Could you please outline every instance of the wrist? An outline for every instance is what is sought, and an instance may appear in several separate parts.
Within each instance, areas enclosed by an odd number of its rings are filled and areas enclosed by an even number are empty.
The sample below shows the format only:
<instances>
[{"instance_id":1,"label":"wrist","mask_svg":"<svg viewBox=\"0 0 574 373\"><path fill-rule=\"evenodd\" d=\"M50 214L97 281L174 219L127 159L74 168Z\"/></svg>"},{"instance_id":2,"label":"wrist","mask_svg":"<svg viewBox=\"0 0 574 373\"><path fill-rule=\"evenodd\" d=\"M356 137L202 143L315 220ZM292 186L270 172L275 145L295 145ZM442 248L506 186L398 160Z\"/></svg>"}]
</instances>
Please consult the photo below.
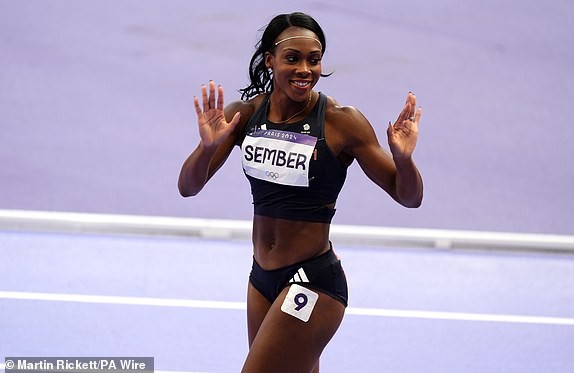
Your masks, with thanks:
<instances>
[{"instance_id":1,"label":"wrist","mask_svg":"<svg viewBox=\"0 0 574 373\"><path fill-rule=\"evenodd\" d=\"M214 155L217 149L217 145L213 144L207 144L202 140L201 140L198 147L202 154L209 156L210 156Z\"/></svg>"},{"instance_id":2,"label":"wrist","mask_svg":"<svg viewBox=\"0 0 574 373\"><path fill-rule=\"evenodd\" d=\"M393 161L394 161L396 165L411 165L413 162L412 155L404 156L405 155L399 156L397 156L393 155Z\"/></svg>"}]
</instances>

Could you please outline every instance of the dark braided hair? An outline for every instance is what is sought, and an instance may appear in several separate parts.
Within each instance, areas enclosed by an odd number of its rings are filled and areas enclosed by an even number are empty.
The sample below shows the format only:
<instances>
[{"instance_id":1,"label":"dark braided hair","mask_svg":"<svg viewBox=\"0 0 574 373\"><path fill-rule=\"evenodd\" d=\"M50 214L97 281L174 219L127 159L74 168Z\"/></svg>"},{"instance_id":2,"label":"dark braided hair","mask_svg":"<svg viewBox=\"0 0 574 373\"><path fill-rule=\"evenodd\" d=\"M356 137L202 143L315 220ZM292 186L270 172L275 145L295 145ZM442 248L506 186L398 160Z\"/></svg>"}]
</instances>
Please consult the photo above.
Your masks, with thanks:
<instances>
[{"instance_id":1,"label":"dark braided hair","mask_svg":"<svg viewBox=\"0 0 574 373\"><path fill-rule=\"evenodd\" d=\"M265 53L268 52L272 53L275 47L274 42L279 35L289 27L299 27L307 29L315 33L322 45L322 53L324 54L326 47L326 41L325 36L319 24L309 15L299 12L294 12L296 13L276 15L265 28L261 38L256 45L256 50L250 61L249 70L250 84L245 88L239 90L242 94L241 99L248 99L259 94L273 91L273 84L271 75L265 63Z\"/></svg>"}]
</instances>

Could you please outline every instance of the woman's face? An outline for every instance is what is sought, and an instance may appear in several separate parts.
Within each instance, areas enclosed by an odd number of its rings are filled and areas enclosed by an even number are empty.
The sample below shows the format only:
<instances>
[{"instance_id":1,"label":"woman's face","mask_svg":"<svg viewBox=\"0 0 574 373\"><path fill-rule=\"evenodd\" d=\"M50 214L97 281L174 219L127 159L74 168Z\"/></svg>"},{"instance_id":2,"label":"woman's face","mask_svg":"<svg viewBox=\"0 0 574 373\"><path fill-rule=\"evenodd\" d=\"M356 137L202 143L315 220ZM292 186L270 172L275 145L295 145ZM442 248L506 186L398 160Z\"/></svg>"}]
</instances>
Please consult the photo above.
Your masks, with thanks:
<instances>
[{"instance_id":1,"label":"woman's face","mask_svg":"<svg viewBox=\"0 0 574 373\"><path fill-rule=\"evenodd\" d=\"M299 102L304 101L308 99L312 89L316 84L321 76L322 68L321 69L322 48L320 43L316 34L307 29L296 27L290 27L278 36L275 42L279 42L273 53L267 53L265 61L268 68L273 69L273 78L274 90L277 94L286 95L289 99Z\"/></svg>"}]
</instances>

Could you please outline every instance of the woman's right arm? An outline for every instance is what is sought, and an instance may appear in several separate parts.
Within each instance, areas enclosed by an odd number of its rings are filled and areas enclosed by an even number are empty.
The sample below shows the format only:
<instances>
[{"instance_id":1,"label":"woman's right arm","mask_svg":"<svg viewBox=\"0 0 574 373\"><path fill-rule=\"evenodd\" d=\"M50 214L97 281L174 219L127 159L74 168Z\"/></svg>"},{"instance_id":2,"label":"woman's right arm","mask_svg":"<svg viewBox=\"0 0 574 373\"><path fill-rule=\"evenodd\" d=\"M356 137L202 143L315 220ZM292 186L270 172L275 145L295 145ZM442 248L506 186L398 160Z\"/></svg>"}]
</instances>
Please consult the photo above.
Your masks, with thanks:
<instances>
[{"instance_id":1,"label":"woman's right arm","mask_svg":"<svg viewBox=\"0 0 574 373\"><path fill-rule=\"evenodd\" d=\"M216 103L215 84L212 80L209 84L209 96L206 87L202 85L202 108L197 97L194 98L194 103L198 117L198 124L201 141L198 146L186 160L183 165L179 176L178 187L180 194L185 197L193 196L200 192L207 182L223 164L231 152L240 134L238 123L242 120L240 110L243 103L239 101L231 104L224 110L224 102L223 87L218 87L218 95Z\"/></svg>"}]
</instances>

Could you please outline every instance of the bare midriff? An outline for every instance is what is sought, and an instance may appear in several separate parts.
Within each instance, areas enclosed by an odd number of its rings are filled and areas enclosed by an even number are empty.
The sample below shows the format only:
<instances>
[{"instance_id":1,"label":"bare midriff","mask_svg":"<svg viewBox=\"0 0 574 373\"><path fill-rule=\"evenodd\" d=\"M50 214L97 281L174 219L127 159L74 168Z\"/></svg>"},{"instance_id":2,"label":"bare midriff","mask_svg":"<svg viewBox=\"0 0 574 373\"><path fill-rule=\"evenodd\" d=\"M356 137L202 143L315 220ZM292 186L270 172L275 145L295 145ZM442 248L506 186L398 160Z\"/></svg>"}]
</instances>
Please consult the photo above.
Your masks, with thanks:
<instances>
[{"instance_id":1,"label":"bare midriff","mask_svg":"<svg viewBox=\"0 0 574 373\"><path fill-rule=\"evenodd\" d=\"M254 257L258 264L265 270L273 270L294 264L317 256L329 250L329 230L330 224L272 218L258 215L254 215L253 224L253 233L252 237L254 249Z\"/></svg>"}]
</instances>

